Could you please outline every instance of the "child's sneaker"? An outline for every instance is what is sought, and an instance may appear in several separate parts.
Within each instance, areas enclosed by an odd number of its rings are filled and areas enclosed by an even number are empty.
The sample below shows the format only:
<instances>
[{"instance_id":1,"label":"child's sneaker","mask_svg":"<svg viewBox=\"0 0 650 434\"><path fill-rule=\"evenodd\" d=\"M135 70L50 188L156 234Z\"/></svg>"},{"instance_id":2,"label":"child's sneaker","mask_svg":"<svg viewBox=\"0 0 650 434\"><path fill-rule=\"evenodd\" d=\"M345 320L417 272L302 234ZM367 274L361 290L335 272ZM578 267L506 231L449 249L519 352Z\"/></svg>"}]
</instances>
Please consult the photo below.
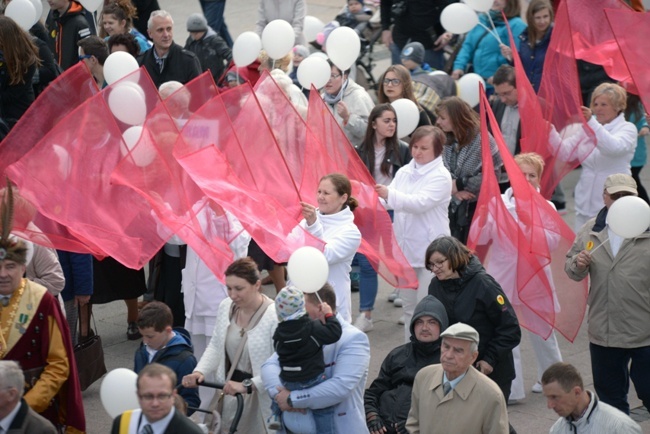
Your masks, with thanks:
<instances>
[{"instance_id":1,"label":"child's sneaker","mask_svg":"<svg viewBox=\"0 0 650 434\"><path fill-rule=\"evenodd\" d=\"M272 414L267 421L267 428L270 430L274 430L276 431L282 429L282 425L281 421L280 416L276 414Z\"/></svg>"}]
</instances>

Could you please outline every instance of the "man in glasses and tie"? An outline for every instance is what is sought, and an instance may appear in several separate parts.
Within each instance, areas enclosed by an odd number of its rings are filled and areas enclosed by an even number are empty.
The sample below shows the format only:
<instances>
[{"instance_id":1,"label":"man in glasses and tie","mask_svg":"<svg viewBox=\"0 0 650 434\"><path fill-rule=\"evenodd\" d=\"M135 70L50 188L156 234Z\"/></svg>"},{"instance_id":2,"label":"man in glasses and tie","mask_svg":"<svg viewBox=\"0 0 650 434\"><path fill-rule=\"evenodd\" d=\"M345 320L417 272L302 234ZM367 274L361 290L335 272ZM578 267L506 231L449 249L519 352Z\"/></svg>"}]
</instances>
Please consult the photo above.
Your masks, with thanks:
<instances>
[{"instance_id":1,"label":"man in glasses and tie","mask_svg":"<svg viewBox=\"0 0 650 434\"><path fill-rule=\"evenodd\" d=\"M43 286L23 277L26 269L27 249L24 242L11 234L13 202L13 193L10 186L4 190L0 214L1 218L0 249L0 359L17 361L24 371L26 390L23 398L31 408L67 433L82 433L86 431L84 413L81 394L70 335L58 301Z\"/></svg>"},{"instance_id":2,"label":"man in glasses and tie","mask_svg":"<svg viewBox=\"0 0 650 434\"><path fill-rule=\"evenodd\" d=\"M177 393L175 386L177 381L176 374L169 367L156 363L147 365L139 372L137 382L137 390L140 409L126 411L115 419L112 428L111 434L203 434L202 429L187 417L176 410L174 406L175 397Z\"/></svg>"},{"instance_id":3,"label":"man in glasses and tie","mask_svg":"<svg viewBox=\"0 0 650 434\"><path fill-rule=\"evenodd\" d=\"M478 356L479 333L472 327L463 323L457 323L447 328L442 334L441 364L431 365L420 370L414 379L411 407L407 421L406 428L410 434L426 433L430 434L455 432L460 433L498 433L507 434L509 430L505 398L496 383L472 367ZM449 415L460 415L453 418Z\"/></svg>"}]
</instances>

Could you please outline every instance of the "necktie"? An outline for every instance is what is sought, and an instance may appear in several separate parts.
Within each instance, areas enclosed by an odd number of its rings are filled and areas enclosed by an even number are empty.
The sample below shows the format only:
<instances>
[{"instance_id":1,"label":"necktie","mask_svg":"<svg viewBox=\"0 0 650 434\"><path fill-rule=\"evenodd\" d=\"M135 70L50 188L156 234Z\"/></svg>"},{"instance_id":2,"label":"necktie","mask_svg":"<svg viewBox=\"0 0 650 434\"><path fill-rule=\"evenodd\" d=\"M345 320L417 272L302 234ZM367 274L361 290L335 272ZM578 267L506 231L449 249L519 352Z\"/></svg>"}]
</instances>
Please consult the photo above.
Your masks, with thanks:
<instances>
[{"instance_id":1,"label":"necktie","mask_svg":"<svg viewBox=\"0 0 650 434\"><path fill-rule=\"evenodd\" d=\"M140 432L140 434L153 434L153 430L150 424L145 424L147 425L144 425Z\"/></svg>"},{"instance_id":2,"label":"necktie","mask_svg":"<svg viewBox=\"0 0 650 434\"><path fill-rule=\"evenodd\" d=\"M450 392L452 388L450 382L446 381L448 382L444 382L443 386L443 390L445 396L446 395Z\"/></svg>"}]
</instances>

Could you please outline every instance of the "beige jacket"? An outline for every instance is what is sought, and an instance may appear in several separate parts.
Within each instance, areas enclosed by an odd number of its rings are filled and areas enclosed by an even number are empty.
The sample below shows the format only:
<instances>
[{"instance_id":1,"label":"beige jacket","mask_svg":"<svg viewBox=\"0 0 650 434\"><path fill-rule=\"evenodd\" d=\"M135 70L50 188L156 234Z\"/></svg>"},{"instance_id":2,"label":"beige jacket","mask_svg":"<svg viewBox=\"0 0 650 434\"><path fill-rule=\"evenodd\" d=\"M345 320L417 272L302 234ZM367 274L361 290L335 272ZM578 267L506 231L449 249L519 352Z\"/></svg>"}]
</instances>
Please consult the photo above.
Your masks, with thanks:
<instances>
[{"instance_id":1,"label":"beige jacket","mask_svg":"<svg viewBox=\"0 0 650 434\"><path fill-rule=\"evenodd\" d=\"M635 348L650 345L650 281L648 273L650 269L650 232L647 231L636 238L624 240L615 258L613 254L608 239L607 227L599 232L592 231L596 219L592 218L581 228L570 251L566 254L565 270L571 279L579 281L589 276L591 281L588 299L588 333L590 342L604 347ZM589 241L593 241L594 249L604 242L604 246L593 252L591 264L585 271L578 271L576 267L576 259L579 252L583 250Z\"/></svg>"},{"instance_id":2,"label":"beige jacket","mask_svg":"<svg viewBox=\"0 0 650 434\"><path fill-rule=\"evenodd\" d=\"M415 378L412 393L411 407L407 421L406 428L410 434L443 434L452 433L475 434L505 434L509 433L508 417L505 399L497 384L471 366L467 373L454 389L445 396L442 388L443 370L441 365L437 364L428 366L420 370Z\"/></svg>"}]
</instances>

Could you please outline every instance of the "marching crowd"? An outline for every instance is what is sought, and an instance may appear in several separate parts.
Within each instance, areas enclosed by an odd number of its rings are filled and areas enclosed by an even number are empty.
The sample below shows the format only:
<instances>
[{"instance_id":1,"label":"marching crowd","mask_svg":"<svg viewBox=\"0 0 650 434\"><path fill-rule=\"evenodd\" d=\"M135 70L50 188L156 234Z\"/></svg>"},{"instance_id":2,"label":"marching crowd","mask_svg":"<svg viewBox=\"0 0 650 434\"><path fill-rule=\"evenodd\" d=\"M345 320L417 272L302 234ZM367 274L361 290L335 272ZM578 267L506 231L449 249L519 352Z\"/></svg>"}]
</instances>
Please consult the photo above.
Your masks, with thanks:
<instances>
[{"instance_id":1,"label":"marching crowd","mask_svg":"<svg viewBox=\"0 0 650 434\"><path fill-rule=\"evenodd\" d=\"M476 27L460 40L441 25L441 12L452 0L381 0L377 5L348 0L332 26L327 25L316 44L326 51L328 34L337 26L349 26L362 35L375 30L392 55L392 64L379 77L376 99L353 78L362 71L342 69L329 59L329 79L320 91L322 99L374 181L373 189L392 220L395 241L416 277L417 288L396 288L389 300L403 309L404 343L386 355L377 378L368 378L373 309L378 290L377 260L362 252L362 233L355 222L354 178L347 173L321 173L313 201L301 202L299 228L324 243L323 254L329 266L328 282L316 292L303 291L287 278L285 264L274 262L234 215L205 206L197 216L203 230L224 234L234 259L219 279L196 251L177 234L166 234L167 243L150 262L148 281L143 269L133 270L112 259L54 249L21 233L12 235L14 205L21 201L10 182L2 194L0 253L0 433L85 433L90 416L84 412L73 347L93 338L92 306L118 300L127 303L127 339L143 341L134 358L140 409L125 412L114 420L112 433L204 433L188 416L202 404L218 410L222 433L234 424L238 395L244 396L244 411L236 429L245 433L515 433L508 420L507 405L525 398L520 346L523 328L527 329L537 361L537 380L531 392L544 394L550 407L560 416L550 433L641 433L641 427L629 418L628 390L631 379L644 406L650 410L650 302L646 272L650 256L650 231L626 239L615 232L606 218L611 205L625 196L649 200L638 176L647 159L645 137L650 131L640 98L608 77L602 66L577 62L584 105L576 116L594 132L577 151L582 167L575 193L575 241L565 256L564 277L588 284L588 329L594 392L585 388L580 371L563 361L552 325L543 337L532 324L532 310L512 258L517 256L498 219L480 208L487 183L495 181L499 191L489 199L500 204L525 237L534 232L531 213L520 207L522 188L538 196L547 160L535 152L522 152L520 100L513 51L518 53L533 90L539 90L558 5L548 0L494 0ZM148 73L180 129L191 118L190 103L178 104L185 85L207 71L223 91L247 82L254 86L266 69L300 116L306 118L310 90L303 89L296 73L300 63L314 51L303 34L306 0L260 0L256 31L260 35L269 21L288 20L295 32L295 47L283 59L272 59L265 51L247 67L233 63L233 39L223 18L225 0L199 0L203 13L190 14L186 26L189 36L183 47L174 41L174 18L153 0L105 0L95 13L76 0L48 0L50 14L26 32L8 16L0 15L0 141L6 137L53 79L83 61L100 89L107 86L103 66L110 53L128 51ZM498 128L482 131L486 119L457 92L455 81L471 71L482 76ZM554 313L570 310L553 286L553 275L562 271L546 262L536 271ZM395 101L409 99L418 110L415 130L400 138ZM543 206L555 213L566 213L564 194L559 185ZM260 272L267 269L278 294L273 300L262 293ZM558 155L568 152L566 141L551 127L549 146ZM547 231L535 242L557 250L557 232ZM204 381L224 384L220 391L197 387ZM360 291L359 309L352 306L352 286ZM215 429L214 421L193 415L207 429ZM473 233L473 221L482 221L480 234ZM3 13L12 0L2 0Z\"/></svg>"}]
</instances>

